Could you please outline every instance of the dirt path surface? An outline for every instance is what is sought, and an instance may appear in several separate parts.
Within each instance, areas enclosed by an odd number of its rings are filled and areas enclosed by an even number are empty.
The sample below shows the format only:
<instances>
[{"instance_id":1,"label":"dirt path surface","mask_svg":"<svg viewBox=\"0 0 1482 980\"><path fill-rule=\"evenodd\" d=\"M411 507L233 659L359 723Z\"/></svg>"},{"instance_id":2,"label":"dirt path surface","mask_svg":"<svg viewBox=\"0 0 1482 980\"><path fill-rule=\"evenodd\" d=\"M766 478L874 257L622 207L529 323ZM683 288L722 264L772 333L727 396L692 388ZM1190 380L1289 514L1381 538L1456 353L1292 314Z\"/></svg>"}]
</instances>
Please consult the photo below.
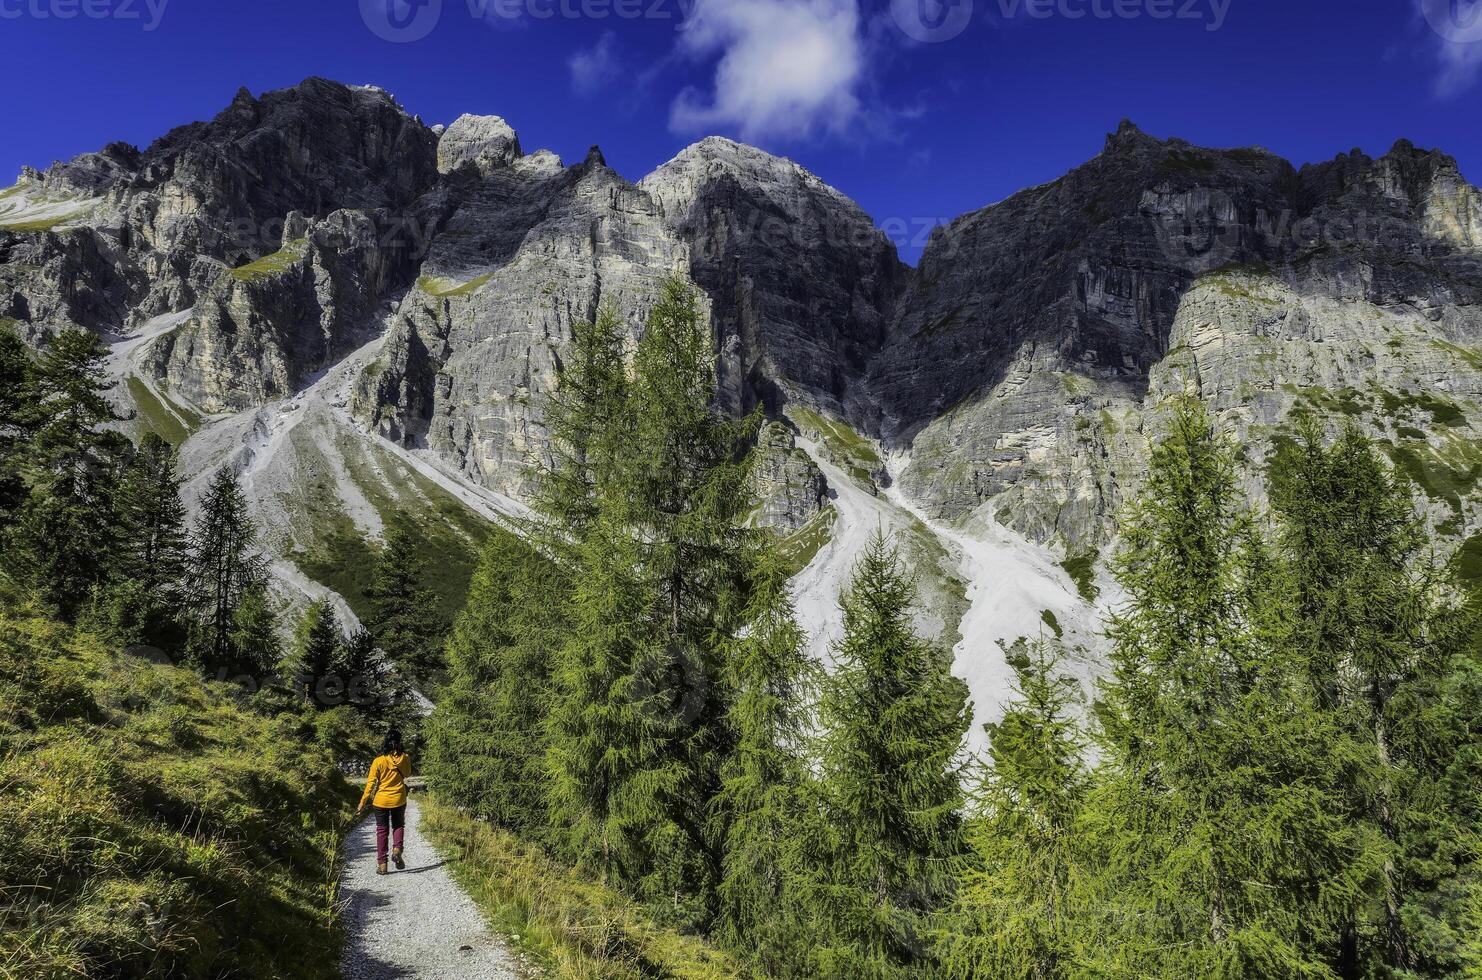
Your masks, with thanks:
<instances>
[{"instance_id":1,"label":"dirt path surface","mask_svg":"<svg viewBox=\"0 0 1482 980\"><path fill-rule=\"evenodd\" d=\"M472 900L454 883L440 856L419 832L420 812L415 796L408 806L405 846L406 868L383 877L375 874L375 820L369 816L354 830L346 846L346 864L342 880L342 897L348 901L345 916L348 936L342 969L345 980L520 980L517 961L504 944L490 934Z\"/></svg>"}]
</instances>

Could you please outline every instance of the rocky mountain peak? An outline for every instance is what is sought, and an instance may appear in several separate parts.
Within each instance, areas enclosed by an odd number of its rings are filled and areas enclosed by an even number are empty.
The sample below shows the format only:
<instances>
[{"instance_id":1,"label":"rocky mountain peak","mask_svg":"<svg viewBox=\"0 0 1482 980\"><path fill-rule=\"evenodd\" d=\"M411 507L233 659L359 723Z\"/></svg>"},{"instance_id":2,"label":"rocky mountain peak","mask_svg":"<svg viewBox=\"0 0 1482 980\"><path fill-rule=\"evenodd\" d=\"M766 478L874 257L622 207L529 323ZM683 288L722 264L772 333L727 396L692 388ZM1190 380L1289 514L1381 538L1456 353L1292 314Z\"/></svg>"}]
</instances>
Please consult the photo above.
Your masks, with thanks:
<instances>
[{"instance_id":1,"label":"rocky mountain peak","mask_svg":"<svg viewBox=\"0 0 1482 980\"><path fill-rule=\"evenodd\" d=\"M494 170L509 164L523 155L516 131L501 117L492 115L480 116L466 114L461 116L441 133L438 143L438 170L445 175L469 165L482 176L487 176Z\"/></svg>"}]
</instances>

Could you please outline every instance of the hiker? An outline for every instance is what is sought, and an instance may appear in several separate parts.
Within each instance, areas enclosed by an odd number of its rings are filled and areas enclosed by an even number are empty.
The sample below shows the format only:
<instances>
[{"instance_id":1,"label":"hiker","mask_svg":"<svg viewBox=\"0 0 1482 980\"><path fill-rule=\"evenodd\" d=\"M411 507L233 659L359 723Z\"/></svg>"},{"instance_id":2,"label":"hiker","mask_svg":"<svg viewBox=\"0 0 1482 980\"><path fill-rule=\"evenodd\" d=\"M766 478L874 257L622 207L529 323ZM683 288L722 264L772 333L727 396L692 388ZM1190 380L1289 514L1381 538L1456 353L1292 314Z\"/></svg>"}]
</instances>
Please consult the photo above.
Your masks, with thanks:
<instances>
[{"instance_id":1,"label":"hiker","mask_svg":"<svg viewBox=\"0 0 1482 980\"><path fill-rule=\"evenodd\" d=\"M391 856L398 870L405 869L403 854L405 814L408 795L407 780L411 773L411 757L404 751L400 732L393 727L385 737L382 754L373 761L358 811L363 814L368 800L374 806L377 829L377 875L387 875L387 856L388 826L392 834Z\"/></svg>"}]
</instances>

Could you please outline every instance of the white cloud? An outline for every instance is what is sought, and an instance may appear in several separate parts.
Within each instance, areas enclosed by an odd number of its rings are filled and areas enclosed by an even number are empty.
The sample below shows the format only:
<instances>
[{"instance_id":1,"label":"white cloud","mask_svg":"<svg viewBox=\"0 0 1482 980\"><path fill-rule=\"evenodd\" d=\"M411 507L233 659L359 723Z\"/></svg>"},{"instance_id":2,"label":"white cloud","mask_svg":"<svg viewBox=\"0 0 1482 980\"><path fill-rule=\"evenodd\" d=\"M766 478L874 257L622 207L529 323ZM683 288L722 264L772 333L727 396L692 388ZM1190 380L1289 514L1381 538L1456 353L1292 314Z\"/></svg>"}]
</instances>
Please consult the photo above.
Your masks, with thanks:
<instances>
[{"instance_id":1,"label":"white cloud","mask_svg":"<svg viewBox=\"0 0 1482 980\"><path fill-rule=\"evenodd\" d=\"M579 50L568 59L573 88L578 94L586 96L595 94L620 76L621 64L617 52L616 34L610 31L603 34L596 44L588 49Z\"/></svg>"},{"instance_id":2,"label":"white cloud","mask_svg":"<svg viewBox=\"0 0 1482 980\"><path fill-rule=\"evenodd\" d=\"M1439 97L1448 98L1460 94L1474 85L1482 74L1482 42L1463 43L1443 42L1440 51L1441 70L1436 80L1436 90Z\"/></svg>"},{"instance_id":3,"label":"white cloud","mask_svg":"<svg viewBox=\"0 0 1482 980\"><path fill-rule=\"evenodd\" d=\"M1443 98L1453 97L1471 88L1482 76L1482 0L1415 0L1422 19L1429 25L1437 43L1436 54L1440 69L1435 81L1436 94Z\"/></svg>"},{"instance_id":4,"label":"white cloud","mask_svg":"<svg viewBox=\"0 0 1482 980\"><path fill-rule=\"evenodd\" d=\"M697 0L680 36L680 51L697 60L719 55L711 93L703 93L691 88L681 93L671 108L671 128L688 133L733 126L746 141L805 137L820 132L844 133L860 113L865 57L858 0Z\"/></svg>"}]
</instances>

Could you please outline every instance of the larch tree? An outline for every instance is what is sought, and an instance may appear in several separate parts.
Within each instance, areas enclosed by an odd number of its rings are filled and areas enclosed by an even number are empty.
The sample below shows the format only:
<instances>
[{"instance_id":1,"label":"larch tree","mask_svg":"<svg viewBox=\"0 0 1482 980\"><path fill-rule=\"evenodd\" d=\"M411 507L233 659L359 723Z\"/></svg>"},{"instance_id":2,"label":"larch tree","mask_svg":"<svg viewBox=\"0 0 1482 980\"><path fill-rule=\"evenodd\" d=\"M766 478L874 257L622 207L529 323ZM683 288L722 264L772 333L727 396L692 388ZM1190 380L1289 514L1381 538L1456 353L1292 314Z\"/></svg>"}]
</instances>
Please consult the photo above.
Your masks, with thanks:
<instances>
[{"instance_id":1,"label":"larch tree","mask_svg":"<svg viewBox=\"0 0 1482 980\"><path fill-rule=\"evenodd\" d=\"M736 743L721 769L721 788L713 806L723 853L716 934L727 946L750 953L767 977L802 977L811 936L800 888L805 856L800 845L816 809L817 792L806 753L813 727L809 709L815 699L819 672L807 653L806 635L796 622L787 573L771 552L762 554L744 617L746 629L732 639L724 665L729 725Z\"/></svg>"},{"instance_id":2,"label":"larch tree","mask_svg":"<svg viewBox=\"0 0 1482 980\"><path fill-rule=\"evenodd\" d=\"M1110 625L1112 677L1103 686L1097 734L1102 760L1083 824L1098 853L1099 881L1081 926L1101 932L1086 943L1087 969L1099 976L1328 977L1321 937L1331 931L1333 915L1363 887L1363 850L1345 825L1327 782L1335 733L1314 706L1300 661L1274 640L1286 590L1260 576L1273 573L1238 484L1234 447L1216 431L1201 403L1182 397L1174 404L1167 437L1152 452L1148 482L1121 520L1124 542L1114 567L1127 596Z\"/></svg>"},{"instance_id":3,"label":"larch tree","mask_svg":"<svg viewBox=\"0 0 1482 980\"><path fill-rule=\"evenodd\" d=\"M1076 905L1088 869L1078 824L1092 783L1085 761L1086 740L1075 711L1082 698L1079 682L1058 672L1063 654L1054 642L1042 639L1032 644L1017 643L1008 656L1017 680L1002 720L987 726L990 759L967 832L975 854L944 932L943 959L948 976L964 978L993 977L1005 980L1059 980L1077 975L1078 918L1084 911Z\"/></svg>"},{"instance_id":4,"label":"larch tree","mask_svg":"<svg viewBox=\"0 0 1482 980\"><path fill-rule=\"evenodd\" d=\"M845 633L835 649L835 670L824 683L821 705L822 795L826 816L818 848L818 868L806 885L806 905L815 912L818 933L811 968L824 977L911 977L933 969L933 918L951 902L968 848L964 837L963 740L971 718L966 686L951 674L950 654L915 634L911 620L916 590L903 571L899 554L878 531L859 561L842 603Z\"/></svg>"}]
</instances>

